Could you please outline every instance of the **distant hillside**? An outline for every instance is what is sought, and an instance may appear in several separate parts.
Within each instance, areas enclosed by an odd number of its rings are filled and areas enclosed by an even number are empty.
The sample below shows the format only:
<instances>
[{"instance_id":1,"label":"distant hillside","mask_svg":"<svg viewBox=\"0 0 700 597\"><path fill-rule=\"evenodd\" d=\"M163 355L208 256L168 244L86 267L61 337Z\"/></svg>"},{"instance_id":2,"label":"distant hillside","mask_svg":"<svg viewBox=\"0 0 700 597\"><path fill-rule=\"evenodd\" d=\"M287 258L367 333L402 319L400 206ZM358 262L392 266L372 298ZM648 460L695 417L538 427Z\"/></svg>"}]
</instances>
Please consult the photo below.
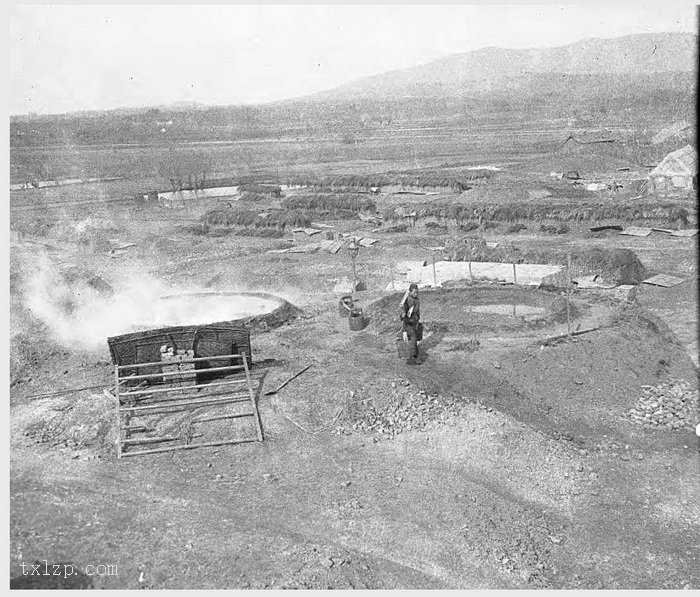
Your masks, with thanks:
<instances>
[{"instance_id":1,"label":"distant hillside","mask_svg":"<svg viewBox=\"0 0 700 597\"><path fill-rule=\"evenodd\" d=\"M476 95L496 91L503 88L526 89L544 82L549 86L563 76L572 82L581 76L623 77L629 80L638 76L647 78L651 75L677 73L692 75L696 67L697 35L690 33L634 34L612 39L586 39L567 46L542 49L514 49L486 48L462 54L453 55L422 65L365 78L346 84L336 89L309 96L309 100L346 101L365 99L452 96Z\"/></svg>"},{"instance_id":2,"label":"distant hillside","mask_svg":"<svg viewBox=\"0 0 700 597\"><path fill-rule=\"evenodd\" d=\"M10 144L12 148L52 145L74 145L120 143L167 144L197 141L224 141L285 136L320 136L354 139L393 127L404 127L417 123L451 127L514 124L544 120L576 123L577 127L596 127L610 123L655 131L680 121L695 122L696 58L696 34L657 34L586 40L565 47L534 50L485 49L445 58L425 65L363 79L315 96L253 106L203 106L196 104L179 104L57 116L10 117Z\"/></svg>"}]
</instances>

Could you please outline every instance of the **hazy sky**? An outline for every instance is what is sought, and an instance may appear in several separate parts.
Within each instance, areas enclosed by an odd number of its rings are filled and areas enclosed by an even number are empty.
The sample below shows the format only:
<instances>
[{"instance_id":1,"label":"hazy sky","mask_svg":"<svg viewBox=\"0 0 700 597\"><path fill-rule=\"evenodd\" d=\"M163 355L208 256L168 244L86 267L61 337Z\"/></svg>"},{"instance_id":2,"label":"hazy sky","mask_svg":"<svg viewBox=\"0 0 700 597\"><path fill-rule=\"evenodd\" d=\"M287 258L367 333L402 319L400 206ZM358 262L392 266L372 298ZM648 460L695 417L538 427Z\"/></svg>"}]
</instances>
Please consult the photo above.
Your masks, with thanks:
<instances>
[{"instance_id":1,"label":"hazy sky","mask_svg":"<svg viewBox=\"0 0 700 597\"><path fill-rule=\"evenodd\" d=\"M447 55L490 46L513 48L561 46L587 37L613 37L632 33L697 31L694 4L686 2L618 4L608 2L588 4L443 5L379 4L359 5L190 5L14 6L10 8L10 113L59 113L78 110L161 104L179 101L194 101L214 105L264 102L295 97L327 89L361 77L428 62Z\"/></svg>"}]
</instances>

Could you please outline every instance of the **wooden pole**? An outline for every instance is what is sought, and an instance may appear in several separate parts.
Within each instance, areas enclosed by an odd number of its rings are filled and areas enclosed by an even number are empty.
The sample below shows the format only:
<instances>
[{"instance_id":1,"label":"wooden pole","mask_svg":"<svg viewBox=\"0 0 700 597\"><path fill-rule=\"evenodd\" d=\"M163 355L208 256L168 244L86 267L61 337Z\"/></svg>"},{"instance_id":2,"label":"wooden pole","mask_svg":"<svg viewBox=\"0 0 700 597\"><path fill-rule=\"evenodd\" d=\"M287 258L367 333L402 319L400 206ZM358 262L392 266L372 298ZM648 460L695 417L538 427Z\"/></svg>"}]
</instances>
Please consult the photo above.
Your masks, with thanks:
<instances>
[{"instance_id":1,"label":"wooden pole","mask_svg":"<svg viewBox=\"0 0 700 597\"><path fill-rule=\"evenodd\" d=\"M352 259L353 283L353 293L356 292L357 288L356 266L356 258L353 254Z\"/></svg>"},{"instance_id":2,"label":"wooden pole","mask_svg":"<svg viewBox=\"0 0 700 597\"><path fill-rule=\"evenodd\" d=\"M180 450L191 449L202 447L211 447L255 442L258 440L250 438L250 439L235 440L211 442L196 444L186 444L168 447L158 448L133 452L127 452L123 454L124 457L129 456L133 456L145 454L149 454Z\"/></svg>"},{"instance_id":3,"label":"wooden pole","mask_svg":"<svg viewBox=\"0 0 700 597\"><path fill-rule=\"evenodd\" d=\"M96 389L104 389L104 384L105 383L93 386L88 386L76 388L71 388L64 390L54 392L39 394L32 394L24 397L27 399L51 397L56 396L63 395Z\"/></svg>"},{"instance_id":4,"label":"wooden pole","mask_svg":"<svg viewBox=\"0 0 700 597\"><path fill-rule=\"evenodd\" d=\"M225 371L239 371L244 368L238 364L233 366L217 367L212 367L199 370L181 371L167 372L152 374L133 375L129 377L129 380L147 379L159 379L170 377L182 377L186 375L192 375L192 373L202 372L209 373ZM176 363L186 362L184 361L173 361ZM167 361L162 362L167 365Z\"/></svg>"},{"instance_id":5,"label":"wooden pole","mask_svg":"<svg viewBox=\"0 0 700 597\"><path fill-rule=\"evenodd\" d=\"M265 393L265 396L276 394L280 390L297 377L303 373L311 367L311 365L307 365L301 370L289 378L281 384L276 388Z\"/></svg>"},{"instance_id":6,"label":"wooden pole","mask_svg":"<svg viewBox=\"0 0 700 597\"><path fill-rule=\"evenodd\" d=\"M234 358L241 359L244 357L240 354L233 354L229 355L219 355L204 357L187 358L177 361L179 363L193 363L205 361L209 361L228 360ZM135 363L127 365L121 365L117 366L120 371L126 369L132 369L149 366L163 365L165 361L157 361L159 362ZM243 365L238 365L238 369L244 369ZM137 376L132 376L130 375L128 379L133 379ZM165 364L169 364L166 361Z\"/></svg>"},{"instance_id":7,"label":"wooden pole","mask_svg":"<svg viewBox=\"0 0 700 597\"><path fill-rule=\"evenodd\" d=\"M562 334L546 338L540 341L540 344L544 345L550 342L563 339L569 337L569 334L564 333L566 334ZM576 336L580 335L601 329L601 326L571 332L570 336Z\"/></svg>"},{"instance_id":8,"label":"wooden pole","mask_svg":"<svg viewBox=\"0 0 700 597\"><path fill-rule=\"evenodd\" d=\"M246 417L247 416L255 416L255 412L243 412L245 413L240 413L224 415L198 419L194 420L193 423L198 423L214 421L230 419Z\"/></svg>"},{"instance_id":9,"label":"wooden pole","mask_svg":"<svg viewBox=\"0 0 700 597\"><path fill-rule=\"evenodd\" d=\"M249 397L249 393L241 393L215 397L204 397L188 400L179 399L167 401L162 401L159 403L150 404L145 406L124 406L125 410L136 412L166 409L178 409L186 407L193 407L231 402L236 398L240 398Z\"/></svg>"},{"instance_id":10,"label":"wooden pole","mask_svg":"<svg viewBox=\"0 0 700 597\"><path fill-rule=\"evenodd\" d=\"M120 384L119 375L119 368L116 364L114 370L115 381L114 394L116 398L117 426L118 435L117 438L117 457L119 460L122 456L122 449L123 433L122 429L120 405L119 388Z\"/></svg>"},{"instance_id":11,"label":"wooden pole","mask_svg":"<svg viewBox=\"0 0 700 597\"><path fill-rule=\"evenodd\" d=\"M243 362L247 379L252 409L252 413L254 417L254 428L258 441L263 442L263 435L261 422L259 416L256 400L256 396L253 387L247 363L247 359L245 355L243 355Z\"/></svg>"},{"instance_id":12,"label":"wooden pole","mask_svg":"<svg viewBox=\"0 0 700 597\"><path fill-rule=\"evenodd\" d=\"M432 265L434 281L434 286L436 289L437 285L436 269L435 260L435 253L431 251L432 259Z\"/></svg>"},{"instance_id":13,"label":"wooden pole","mask_svg":"<svg viewBox=\"0 0 700 597\"><path fill-rule=\"evenodd\" d=\"M474 285L474 279L472 271L471 248L469 251L468 258L468 265L470 280L470 284Z\"/></svg>"},{"instance_id":14,"label":"wooden pole","mask_svg":"<svg viewBox=\"0 0 700 597\"><path fill-rule=\"evenodd\" d=\"M222 382L210 383L203 383L190 386L181 386L175 389L182 390L198 390L226 386L232 386L238 384L243 384L247 383L247 379L242 379L238 380L231 380ZM159 394L172 392L175 388L168 387L162 388L121 392L121 396L125 398L140 396L149 396L153 394ZM182 376L183 372L177 372Z\"/></svg>"},{"instance_id":15,"label":"wooden pole","mask_svg":"<svg viewBox=\"0 0 700 597\"><path fill-rule=\"evenodd\" d=\"M250 397L247 393L244 398L230 399L225 399L217 401L202 402L191 404L180 405L176 404L165 405L158 408L154 404L154 410L150 410L146 412L131 412L133 409L127 406L123 407L123 411L133 414L133 417L171 414L182 413L203 408L230 405L228 404L250 403Z\"/></svg>"},{"instance_id":16,"label":"wooden pole","mask_svg":"<svg viewBox=\"0 0 700 597\"><path fill-rule=\"evenodd\" d=\"M514 284L518 285L517 284L517 278L516 265L513 261L512 265L513 269L514 280Z\"/></svg>"},{"instance_id":17,"label":"wooden pole","mask_svg":"<svg viewBox=\"0 0 700 597\"><path fill-rule=\"evenodd\" d=\"M570 292L571 276L570 272L571 264L571 255L569 252L567 255L566 282L566 303L567 325L567 334L570 339L571 336L570 306Z\"/></svg>"},{"instance_id":18,"label":"wooden pole","mask_svg":"<svg viewBox=\"0 0 700 597\"><path fill-rule=\"evenodd\" d=\"M187 387L183 388L178 386L170 389L170 393L155 395L146 395L138 397L126 398L122 395L120 399L123 408L130 408L142 405L153 404L163 404L167 405L184 398L211 399L219 397L231 396L233 388L227 386L214 388L208 391L204 388L195 392L187 392ZM236 388L240 396L246 395L243 387L239 386Z\"/></svg>"},{"instance_id":19,"label":"wooden pole","mask_svg":"<svg viewBox=\"0 0 700 597\"><path fill-rule=\"evenodd\" d=\"M124 440L124 445L136 445L149 444L170 441L174 441L182 439L178 437L164 436L158 436L160 437L137 438Z\"/></svg>"},{"instance_id":20,"label":"wooden pole","mask_svg":"<svg viewBox=\"0 0 700 597\"><path fill-rule=\"evenodd\" d=\"M144 426L135 426L131 427L125 427L124 430L127 434L134 433L144 433L151 432L155 431L155 429Z\"/></svg>"}]
</instances>

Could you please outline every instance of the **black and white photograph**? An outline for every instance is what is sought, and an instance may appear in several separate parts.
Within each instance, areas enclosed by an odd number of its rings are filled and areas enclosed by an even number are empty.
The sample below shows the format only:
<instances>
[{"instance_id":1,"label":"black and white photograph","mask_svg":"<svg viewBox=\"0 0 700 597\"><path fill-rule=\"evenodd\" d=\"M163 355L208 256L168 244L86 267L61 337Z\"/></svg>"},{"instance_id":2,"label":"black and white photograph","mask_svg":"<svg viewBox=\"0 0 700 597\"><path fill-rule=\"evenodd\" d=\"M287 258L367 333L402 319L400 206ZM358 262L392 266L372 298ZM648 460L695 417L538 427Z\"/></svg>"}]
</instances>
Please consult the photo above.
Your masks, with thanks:
<instances>
[{"instance_id":1,"label":"black and white photograph","mask_svg":"<svg viewBox=\"0 0 700 597\"><path fill-rule=\"evenodd\" d=\"M453 4L9 4L8 384L8 509L10 589L301 591L700 590L700 452L697 153L698 5L679 2Z\"/></svg>"}]
</instances>

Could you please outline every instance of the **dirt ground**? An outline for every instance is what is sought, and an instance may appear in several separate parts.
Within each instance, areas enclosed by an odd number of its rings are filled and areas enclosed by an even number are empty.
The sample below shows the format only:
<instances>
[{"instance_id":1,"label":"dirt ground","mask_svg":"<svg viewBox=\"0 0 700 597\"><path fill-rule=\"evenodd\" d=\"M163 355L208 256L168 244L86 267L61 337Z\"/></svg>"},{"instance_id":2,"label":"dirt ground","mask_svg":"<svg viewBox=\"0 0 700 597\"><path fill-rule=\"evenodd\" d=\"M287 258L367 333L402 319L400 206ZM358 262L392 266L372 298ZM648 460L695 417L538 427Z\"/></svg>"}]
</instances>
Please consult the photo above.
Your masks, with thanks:
<instances>
[{"instance_id":1,"label":"dirt ground","mask_svg":"<svg viewBox=\"0 0 700 597\"><path fill-rule=\"evenodd\" d=\"M17 266L11 308L14 354L19 359L11 385L11 444L10 573L19 585L33 581L22 576L21 562L118 565L118 575L85 578L95 588L513 589L700 589L700 503L697 490L700 454L692 428L697 421L697 292L696 241L659 234L644 238L613 236L599 239L578 231L552 240L531 232L488 239L531 246L550 243L631 248L650 272L677 275L686 281L670 289L641 284L631 304L600 290L576 290L572 296L574 329L597 329L565 341L543 342L568 330L561 311L554 309L537 324L501 317L450 316L475 288L424 290L422 311L426 329L420 365L409 367L397 355L388 290L392 265L403 259L430 259L429 247L445 241L422 232L381 236L377 245L360 250L357 273L369 289L355 296L372 318L367 328L354 333L339 315L335 282L351 272L346 254L266 254L280 240L230 236L179 239L174 258L172 236L148 237L148 222L122 235L138 245L118 257L55 241L49 247L28 237L12 246L17 259L47 254L57 270L76 262L109 282L134 264L174 286L273 292L301 308L302 315L272 330L252 332L253 359L265 372L263 394L309 364L310 368L276 394L259 398L265 442L117 459L112 437L115 414L100 388L111 385L112 366L106 344L93 350L69 348L53 340L31 343L47 329L22 303L20 287L27 270ZM690 388L664 422L644 426L629 416L649 387L684 383ZM563 300L560 291L522 289L522 297L550 304ZM47 396L41 395L86 385L97 389ZM339 230L361 229L358 223L345 222ZM482 292L504 292L498 284Z\"/></svg>"}]
</instances>

